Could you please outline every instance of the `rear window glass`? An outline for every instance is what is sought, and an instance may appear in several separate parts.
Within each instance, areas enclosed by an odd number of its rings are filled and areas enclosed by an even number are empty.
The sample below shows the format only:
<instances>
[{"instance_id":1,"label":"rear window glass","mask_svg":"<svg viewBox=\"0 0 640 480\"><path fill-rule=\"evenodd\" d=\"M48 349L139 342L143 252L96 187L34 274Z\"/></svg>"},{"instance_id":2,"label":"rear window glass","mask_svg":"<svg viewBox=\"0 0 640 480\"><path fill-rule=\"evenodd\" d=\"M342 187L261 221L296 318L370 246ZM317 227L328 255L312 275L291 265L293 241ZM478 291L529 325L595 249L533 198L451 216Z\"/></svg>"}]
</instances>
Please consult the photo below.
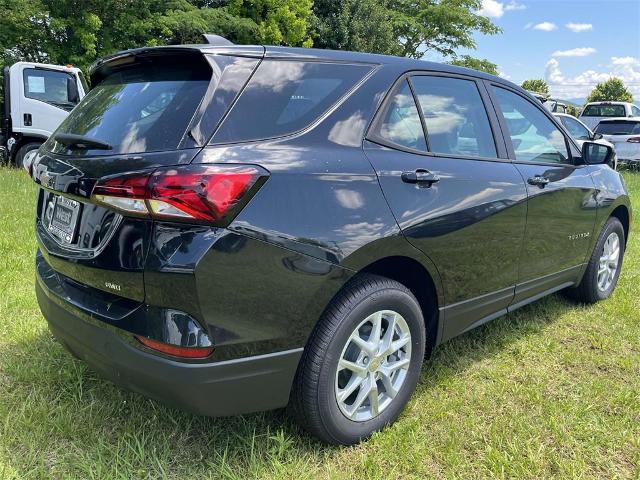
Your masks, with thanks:
<instances>
[{"instance_id":1,"label":"rear window glass","mask_svg":"<svg viewBox=\"0 0 640 480\"><path fill-rule=\"evenodd\" d=\"M624 105L588 105L585 109L581 115L585 117L625 117L626 115L625 109Z\"/></svg>"},{"instance_id":2,"label":"rear window glass","mask_svg":"<svg viewBox=\"0 0 640 480\"><path fill-rule=\"evenodd\" d=\"M597 125L595 132L602 134L611 135L631 135L640 134L640 122L626 121L617 121L613 122L602 122Z\"/></svg>"},{"instance_id":3,"label":"rear window glass","mask_svg":"<svg viewBox=\"0 0 640 480\"><path fill-rule=\"evenodd\" d=\"M177 147L206 91L211 75L211 70L205 60L189 62L188 66L174 58L168 57L162 61L134 65L111 74L91 91L62 123L53 138L60 133L69 133L93 138L111 145L112 150L98 150L96 154L138 153L173 149ZM56 152L64 152L68 148L55 141L52 149Z\"/></svg>"},{"instance_id":4,"label":"rear window glass","mask_svg":"<svg viewBox=\"0 0 640 480\"><path fill-rule=\"evenodd\" d=\"M296 132L308 126L328 110L371 70L371 66L310 62L271 60L266 60L261 63L233 108L213 138L213 143L227 143L278 137Z\"/></svg>"}]
</instances>

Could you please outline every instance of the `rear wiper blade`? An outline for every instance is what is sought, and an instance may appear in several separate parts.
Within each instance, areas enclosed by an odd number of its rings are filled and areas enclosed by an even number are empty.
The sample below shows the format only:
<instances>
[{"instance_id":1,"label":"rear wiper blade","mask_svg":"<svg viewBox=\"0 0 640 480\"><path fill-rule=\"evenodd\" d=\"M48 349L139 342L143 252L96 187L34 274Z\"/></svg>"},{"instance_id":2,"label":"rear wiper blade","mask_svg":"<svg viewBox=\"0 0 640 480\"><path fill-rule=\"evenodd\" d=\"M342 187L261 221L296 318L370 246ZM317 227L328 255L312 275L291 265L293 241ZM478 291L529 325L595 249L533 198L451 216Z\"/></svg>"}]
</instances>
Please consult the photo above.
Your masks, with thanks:
<instances>
[{"instance_id":1,"label":"rear wiper blade","mask_svg":"<svg viewBox=\"0 0 640 480\"><path fill-rule=\"evenodd\" d=\"M54 138L54 140L72 149L90 149L111 150L113 147L109 144L98 139L81 135L64 133L59 133Z\"/></svg>"}]
</instances>

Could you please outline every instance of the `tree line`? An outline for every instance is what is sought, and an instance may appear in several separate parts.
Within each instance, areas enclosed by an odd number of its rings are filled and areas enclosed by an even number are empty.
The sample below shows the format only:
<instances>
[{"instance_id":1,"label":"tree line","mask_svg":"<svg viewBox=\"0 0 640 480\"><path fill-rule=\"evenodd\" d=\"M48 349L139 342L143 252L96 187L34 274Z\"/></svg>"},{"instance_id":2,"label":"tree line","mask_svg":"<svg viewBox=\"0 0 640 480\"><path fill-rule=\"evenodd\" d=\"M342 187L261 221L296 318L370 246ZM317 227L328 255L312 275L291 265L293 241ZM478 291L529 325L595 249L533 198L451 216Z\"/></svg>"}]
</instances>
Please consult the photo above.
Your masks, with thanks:
<instances>
[{"instance_id":1,"label":"tree line","mask_svg":"<svg viewBox=\"0 0 640 480\"><path fill-rule=\"evenodd\" d=\"M448 59L450 63L497 75L497 65L488 60L457 54L458 48L475 49L474 34L496 34L502 31L489 19L476 13L481 8L481 0L0 0L0 68L20 60L60 64L72 64L85 70L98 58L124 49L171 44L200 43L202 33L214 33L240 44L267 44L349 50L420 58L429 53L436 53ZM603 86L598 85L589 99L604 98L608 100L632 99L625 87L607 83ZM542 80L534 80L529 89L548 93L548 85Z\"/></svg>"},{"instance_id":2,"label":"tree line","mask_svg":"<svg viewBox=\"0 0 640 480\"><path fill-rule=\"evenodd\" d=\"M428 52L435 52L462 63L478 61L469 57L457 57L456 52L459 48L475 48L474 33L494 34L501 30L487 18L476 14L482 0L168 0L0 0L0 63L6 65L21 60L63 64L70 63L85 69L97 58L121 50L138 47L171 44L200 43L202 33L219 34L237 44L267 44L351 50L420 58Z\"/></svg>"}]
</instances>

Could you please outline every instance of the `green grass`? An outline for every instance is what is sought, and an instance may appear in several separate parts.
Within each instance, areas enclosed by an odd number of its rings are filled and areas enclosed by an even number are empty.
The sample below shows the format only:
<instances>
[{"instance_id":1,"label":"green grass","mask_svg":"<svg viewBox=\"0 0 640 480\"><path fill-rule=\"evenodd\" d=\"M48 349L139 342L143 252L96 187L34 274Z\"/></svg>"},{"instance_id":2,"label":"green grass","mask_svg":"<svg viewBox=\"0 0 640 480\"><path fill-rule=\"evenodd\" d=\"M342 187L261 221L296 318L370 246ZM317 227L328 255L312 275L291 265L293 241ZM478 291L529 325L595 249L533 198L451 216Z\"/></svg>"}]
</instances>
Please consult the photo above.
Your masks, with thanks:
<instances>
[{"instance_id":1,"label":"green grass","mask_svg":"<svg viewBox=\"0 0 640 480\"><path fill-rule=\"evenodd\" d=\"M32 227L35 189L22 171L0 169L0 412L0 479L57 478L460 478L640 478L640 227L634 226L618 289L610 300L591 307L574 305L556 294L462 336L438 348L431 362L425 364L418 390L398 422L362 445L349 448L327 448L302 433L282 411L220 419L203 418L171 409L100 379L53 340L38 309L34 294L33 258L36 246ZM625 174L639 212L640 174Z\"/></svg>"}]
</instances>

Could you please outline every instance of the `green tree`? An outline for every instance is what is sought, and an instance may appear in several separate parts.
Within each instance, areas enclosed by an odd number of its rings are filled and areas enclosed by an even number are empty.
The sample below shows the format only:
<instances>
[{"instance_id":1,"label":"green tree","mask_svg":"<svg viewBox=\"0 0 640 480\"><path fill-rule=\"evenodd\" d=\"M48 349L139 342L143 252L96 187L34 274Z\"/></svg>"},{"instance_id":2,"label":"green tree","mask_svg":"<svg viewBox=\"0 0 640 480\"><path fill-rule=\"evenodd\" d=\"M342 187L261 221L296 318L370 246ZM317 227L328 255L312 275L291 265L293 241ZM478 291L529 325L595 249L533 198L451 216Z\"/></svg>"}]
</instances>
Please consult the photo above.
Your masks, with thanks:
<instances>
[{"instance_id":1,"label":"green tree","mask_svg":"<svg viewBox=\"0 0 640 480\"><path fill-rule=\"evenodd\" d=\"M524 81L521 86L525 89L531 91L541 94L545 96L549 96L550 94L549 87L546 81L542 79L530 79Z\"/></svg>"},{"instance_id":2,"label":"green tree","mask_svg":"<svg viewBox=\"0 0 640 480\"><path fill-rule=\"evenodd\" d=\"M123 49L166 44L200 43L202 33L214 33L222 35L237 43L265 43L298 46L310 46L312 42L308 27L312 11L312 0L64 0L0 0L0 64L5 65L21 60L69 63L85 68L97 58Z\"/></svg>"},{"instance_id":3,"label":"green tree","mask_svg":"<svg viewBox=\"0 0 640 480\"><path fill-rule=\"evenodd\" d=\"M482 4L480 0L317 0L314 4L314 45L322 48L349 49L420 58L427 52L435 52L445 56L454 56L457 48L475 48L476 44L473 35L477 32L485 34L494 34L502 31L487 18L476 13Z\"/></svg>"},{"instance_id":4,"label":"green tree","mask_svg":"<svg viewBox=\"0 0 640 480\"><path fill-rule=\"evenodd\" d=\"M600 83L599 82L589 95L585 102L606 101L614 101L633 102L633 97L630 91L626 87L621 79L617 78L612 78L604 82Z\"/></svg>"},{"instance_id":5,"label":"green tree","mask_svg":"<svg viewBox=\"0 0 640 480\"><path fill-rule=\"evenodd\" d=\"M463 55L448 62L447 63L454 65L473 69L494 75L498 75L498 70L497 65L493 63L486 59L479 59L472 57L468 55Z\"/></svg>"}]
</instances>

